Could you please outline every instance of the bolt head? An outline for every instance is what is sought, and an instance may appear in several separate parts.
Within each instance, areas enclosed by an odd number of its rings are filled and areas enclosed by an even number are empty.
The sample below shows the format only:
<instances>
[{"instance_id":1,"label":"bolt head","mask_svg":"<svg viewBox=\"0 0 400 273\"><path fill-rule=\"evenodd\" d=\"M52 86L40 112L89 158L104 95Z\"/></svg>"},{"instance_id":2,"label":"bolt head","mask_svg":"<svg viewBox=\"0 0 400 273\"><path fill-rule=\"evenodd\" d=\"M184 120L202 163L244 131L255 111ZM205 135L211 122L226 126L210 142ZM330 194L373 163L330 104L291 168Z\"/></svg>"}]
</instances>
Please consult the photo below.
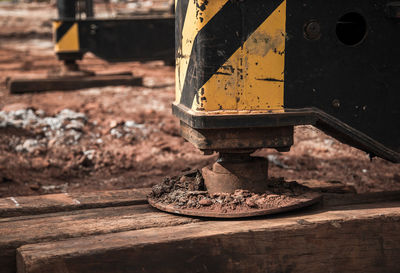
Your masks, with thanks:
<instances>
[{"instance_id":1,"label":"bolt head","mask_svg":"<svg viewBox=\"0 0 400 273\"><path fill-rule=\"evenodd\" d=\"M306 23L304 27L304 37L309 40L317 40L320 38L321 34L321 28L319 23L315 21L310 21Z\"/></svg>"},{"instance_id":2,"label":"bolt head","mask_svg":"<svg viewBox=\"0 0 400 273\"><path fill-rule=\"evenodd\" d=\"M336 108L339 108L340 106L340 101L338 99L334 99L332 102L332 106Z\"/></svg>"}]
</instances>

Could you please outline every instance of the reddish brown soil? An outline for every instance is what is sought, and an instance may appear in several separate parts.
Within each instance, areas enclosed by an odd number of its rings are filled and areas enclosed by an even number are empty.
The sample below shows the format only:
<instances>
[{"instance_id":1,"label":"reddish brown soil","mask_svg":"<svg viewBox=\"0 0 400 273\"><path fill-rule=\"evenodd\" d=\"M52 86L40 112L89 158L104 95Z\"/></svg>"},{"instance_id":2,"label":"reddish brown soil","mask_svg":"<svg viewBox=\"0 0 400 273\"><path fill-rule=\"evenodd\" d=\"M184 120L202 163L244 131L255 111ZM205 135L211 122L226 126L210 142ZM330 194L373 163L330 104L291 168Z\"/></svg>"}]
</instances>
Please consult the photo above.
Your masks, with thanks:
<instances>
[{"instance_id":1,"label":"reddish brown soil","mask_svg":"<svg viewBox=\"0 0 400 273\"><path fill-rule=\"evenodd\" d=\"M137 87L124 86L95 88L65 92L58 91L36 94L10 95L5 87L6 77L45 76L48 71L57 69L59 65L52 51L49 23L55 12L53 7L36 4L22 7L0 5L0 20L4 26L0 30L0 109L4 115L10 115L21 109L23 113L34 113L32 124L21 125L16 116L13 122L0 128L0 196L31 195L64 191L68 192L143 187L151 186L169 176L178 175L182 170L199 169L215 160L215 155L205 156L180 137L178 120L171 114L170 106L174 97L174 69L159 62L145 63L109 64L88 54L81 63L82 68L102 72L130 71L144 77L145 86ZM260 156L270 156L270 176L283 177L287 180L312 179L341 181L355 187L359 192L400 189L400 166L381 159L370 160L365 153L344 145L308 126L296 128L295 144L289 153L280 153L268 149L256 152ZM65 118L60 126L51 130L39 122L53 118L57 119L66 108L82 118ZM22 29L21 22L30 29Z\"/></svg>"}]
</instances>

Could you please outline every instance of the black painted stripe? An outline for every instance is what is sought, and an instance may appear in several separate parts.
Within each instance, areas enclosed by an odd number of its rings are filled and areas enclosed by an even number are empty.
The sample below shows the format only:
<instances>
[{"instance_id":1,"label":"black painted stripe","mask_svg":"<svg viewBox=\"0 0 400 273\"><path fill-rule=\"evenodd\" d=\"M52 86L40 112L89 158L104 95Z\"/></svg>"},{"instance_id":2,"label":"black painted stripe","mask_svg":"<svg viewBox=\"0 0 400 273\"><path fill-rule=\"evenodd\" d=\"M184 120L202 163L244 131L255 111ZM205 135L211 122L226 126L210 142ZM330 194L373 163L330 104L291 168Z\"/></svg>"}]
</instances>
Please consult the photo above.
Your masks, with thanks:
<instances>
[{"instance_id":1,"label":"black painted stripe","mask_svg":"<svg viewBox=\"0 0 400 273\"><path fill-rule=\"evenodd\" d=\"M56 32L56 43L60 41L64 35L68 32L71 27L73 26L74 22L61 22L61 25L57 28L55 32Z\"/></svg>"},{"instance_id":2,"label":"black painted stripe","mask_svg":"<svg viewBox=\"0 0 400 273\"><path fill-rule=\"evenodd\" d=\"M256 80L264 81L277 82L284 82L283 80L272 78L256 78Z\"/></svg>"},{"instance_id":3,"label":"black painted stripe","mask_svg":"<svg viewBox=\"0 0 400 273\"><path fill-rule=\"evenodd\" d=\"M193 100L198 91L234 53L237 49L241 47L248 38L273 12L284 0L251 0L242 2L229 0L221 9L199 32L195 38L191 54L184 84L181 96L180 103L190 108L192 107Z\"/></svg>"},{"instance_id":4,"label":"black painted stripe","mask_svg":"<svg viewBox=\"0 0 400 273\"><path fill-rule=\"evenodd\" d=\"M178 0L175 12L175 55L177 56L178 53L181 48L182 44L182 33L185 20L188 6L189 2L189 0Z\"/></svg>"}]
</instances>

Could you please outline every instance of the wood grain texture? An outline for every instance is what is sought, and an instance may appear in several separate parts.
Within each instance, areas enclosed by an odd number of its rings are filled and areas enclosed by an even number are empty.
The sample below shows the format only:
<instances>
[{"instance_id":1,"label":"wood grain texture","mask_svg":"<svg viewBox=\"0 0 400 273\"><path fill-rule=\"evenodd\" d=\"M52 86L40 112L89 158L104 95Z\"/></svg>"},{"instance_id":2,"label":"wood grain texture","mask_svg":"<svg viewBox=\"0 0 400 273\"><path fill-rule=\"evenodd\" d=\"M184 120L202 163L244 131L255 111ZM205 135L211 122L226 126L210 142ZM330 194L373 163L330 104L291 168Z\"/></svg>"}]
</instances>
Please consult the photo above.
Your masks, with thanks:
<instances>
[{"instance_id":1,"label":"wood grain texture","mask_svg":"<svg viewBox=\"0 0 400 273\"><path fill-rule=\"evenodd\" d=\"M190 222L195 220L185 217L181 218L160 212L147 206L143 207L139 206L120 208L116 207L147 203L146 196L150 191L149 187L144 189L136 189L82 193L72 193L52 194L39 196L4 198L0 199L0 217L10 217L8 218L0 218L0 272L15 272L15 250L22 245L42 242L62 240L69 238L77 238L90 235L112 233L127 230L173 225ZM142 217L145 211L153 212Z\"/></svg>"},{"instance_id":2,"label":"wood grain texture","mask_svg":"<svg viewBox=\"0 0 400 273\"><path fill-rule=\"evenodd\" d=\"M160 212L148 205L137 205L133 206L129 206L102 208L53 213L40 215L32 215L0 219L0 272L15 272L16 264L16 249L22 245L42 242L63 240L69 238L81 238L86 236L110 233L154 227L176 225L188 223L196 221L195 219L176 216Z\"/></svg>"},{"instance_id":3,"label":"wood grain texture","mask_svg":"<svg viewBox=\"0 0 400 273\"><path fill-rule=\"evenodd\" d=\"M43 272L163 272L330 272L400 272L400 201L387 203L355 205L304 211L300 213L289 213L284 215L237 221L203 221L164 228L160 227L79 238L62 241L27 245L18 248L18 272L30 273Z\"/></svg>"},{"instance_id":4,"label":"wood grain texture","mask_svg":"<svg viewBox=\"0 0 400 273\"><path fill-rule=\"evenodd\" d=\"M149 188L145 188L141 189L130 189L126 190L104 191L81 193L68 193L52 194L37 196L31 196L9 197L0 199L0 217L6 217L28 215L41 214L45 213L75 210L91 208L118 206L142 204L147 203L146 198L151 189Z\"/></svg>"},{"instance_id":5,"label":"wood grain texture","mask_svg":"<svg viewBox=\"0 0 400 273\"><path fill-rule=\"evenodd\" d=\"M69 193L51 194L36 196L24 196L0 198L0 218L5 217L9 217L40 214L76 210L92 208L145 204L147 203L146 197L150 192L151 188L142 188L140 189L132 189L108 191L103 191L83 193ZM326 193L354 193L354 188L345 185L339 182L328 182L311 180L299 181L299 183L319 191Z\"/></svg>"}]
</instances>

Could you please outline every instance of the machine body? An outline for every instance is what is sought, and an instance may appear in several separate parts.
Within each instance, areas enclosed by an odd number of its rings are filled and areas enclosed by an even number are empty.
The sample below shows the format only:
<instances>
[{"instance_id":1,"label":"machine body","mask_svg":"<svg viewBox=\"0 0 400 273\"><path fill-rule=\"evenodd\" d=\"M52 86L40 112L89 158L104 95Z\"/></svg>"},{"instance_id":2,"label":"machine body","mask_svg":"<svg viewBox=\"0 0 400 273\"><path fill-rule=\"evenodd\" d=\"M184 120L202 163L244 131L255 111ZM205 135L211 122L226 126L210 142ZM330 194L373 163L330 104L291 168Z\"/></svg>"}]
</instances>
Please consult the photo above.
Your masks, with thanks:
<instances>
[{"instance_id":1,"label":"machine body","mask_svg":"<svg viewBox=\"0 0 400 273\"><path fill-rule=\"evenodd\" d=\"M173 106L174 114L181 119L183 136L199 148L206 151L228 152L268 147L286 150L292 143L293 126L307 124L315 126L343 142L363 150L373 156L378 156L393 162L400 162L400 68L398 48L400 48L400 24L395 11L397 6L382 0L371 2L358 0L350 1L288 0L231 0L199 1L177 0L176 5L176 100Z\"/></svg>"},{"instance_id":2,"label":"machine body","mask_svg":"<svg viewBox=\"0 0 400 273\"><path fill-rule=\"evenodd\" d=\"M77 4L81 2L77 0L58 0L57 5L59 16L53 23L55 51L59 59L68 62L68 60L79 60L86 52L90 52L99 57L110 62L144 61L161 60L171 62L174 58L174 14L133 16L113 19L95 18L93 7L93 0L86 0L84 7L78 8Z\"/></svg>"}]
</instances>

